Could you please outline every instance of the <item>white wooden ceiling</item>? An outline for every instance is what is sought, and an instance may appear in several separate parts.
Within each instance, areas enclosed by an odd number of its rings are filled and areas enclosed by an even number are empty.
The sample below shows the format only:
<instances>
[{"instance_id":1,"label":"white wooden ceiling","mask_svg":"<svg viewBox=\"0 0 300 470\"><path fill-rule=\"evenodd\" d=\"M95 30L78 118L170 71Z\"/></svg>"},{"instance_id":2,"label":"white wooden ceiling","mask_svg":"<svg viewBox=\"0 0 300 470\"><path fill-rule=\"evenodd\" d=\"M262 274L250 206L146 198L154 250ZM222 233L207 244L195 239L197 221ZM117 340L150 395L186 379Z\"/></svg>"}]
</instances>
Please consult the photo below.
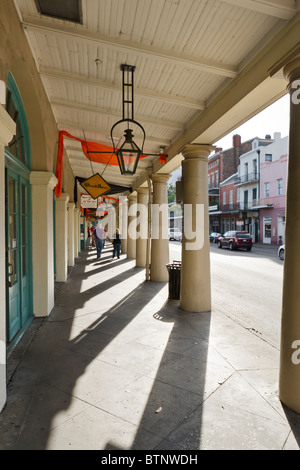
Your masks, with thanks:
<instances>
[{"instance_id":1,"label":"white wooden ceiling","mask_svg":"<svg viewBox=\"0 0 300 470\"><path fill-rule=\"evenodd\" d=\"M262 48L274 36L298 13L295 0L82 0L82 25L41 15L37 10L35 0L14 0L59 129L66 130L77 137L110 145L110 129L115 122L122 118L122 86L121 63L136 66L134 77L135 119L142 124L146 132L145 153L159 153L160 147L167 149L180 135L184 134L209 104L210 100L231 81ZM93 164L93 172L99 172L111 184L132 185L134 181L158 157L150 157L139 162L137 175L133 177L122 176L118 167ZM66 151L75 176L91 177L91 164L82 153L80 144L70 139L65 139Z\"/></svg>"}]
</instances>

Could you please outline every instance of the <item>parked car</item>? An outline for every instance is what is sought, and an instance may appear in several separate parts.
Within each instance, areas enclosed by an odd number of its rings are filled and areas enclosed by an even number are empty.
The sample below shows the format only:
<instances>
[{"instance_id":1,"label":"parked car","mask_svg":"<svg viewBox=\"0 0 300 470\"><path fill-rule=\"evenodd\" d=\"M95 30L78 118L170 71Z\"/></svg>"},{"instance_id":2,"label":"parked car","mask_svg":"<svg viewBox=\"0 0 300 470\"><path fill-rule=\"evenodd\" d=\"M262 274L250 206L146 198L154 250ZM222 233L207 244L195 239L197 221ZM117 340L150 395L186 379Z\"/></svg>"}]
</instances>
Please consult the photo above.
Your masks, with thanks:
<instances>
[{"instance_id":1,"label":"parked car","mask_svg":"<svg viewBox=\"0 0 300 470\"><path fill-rule=\"evenodd\" d=\"M280 246L278 250L278 257L281 259L279 260L284 260L285 246L284 244Z\"/></svg>"},{"instance_id":2,"label":"parked car","mask_svg":"<svg viewBox=\"0 0 300 470\"><path fill-rule=\"evenodd\" d=\"M231 250L234 250L240 248L246 249L247 251L251 251L253 243L252 239L249 233L248 232L240 231L227 231L223 236L219 237L218 242L218 247L220 248L227 247Z\"/></svg>"},{"instance_id":3,"label":"parked car","mask_svg":"<svg viewBox=\"0 0 300 470\"><path fill-rule=\"evenodd\" d=\"M170 228L169 231L169 240L174 240L181 241L182 239L182 232L178 229L180 228Z\"/></svg>"},{"instance_id":4,"label":"parked car","mask_svg":"<svg viewBox=\"0 0 300 470\"><path fill-rule=\"evenodd\" d=\"M223 235L221 233L213 232L210 235L210 242L217 243L219 237Z\"/></svg>"}]
</instances>

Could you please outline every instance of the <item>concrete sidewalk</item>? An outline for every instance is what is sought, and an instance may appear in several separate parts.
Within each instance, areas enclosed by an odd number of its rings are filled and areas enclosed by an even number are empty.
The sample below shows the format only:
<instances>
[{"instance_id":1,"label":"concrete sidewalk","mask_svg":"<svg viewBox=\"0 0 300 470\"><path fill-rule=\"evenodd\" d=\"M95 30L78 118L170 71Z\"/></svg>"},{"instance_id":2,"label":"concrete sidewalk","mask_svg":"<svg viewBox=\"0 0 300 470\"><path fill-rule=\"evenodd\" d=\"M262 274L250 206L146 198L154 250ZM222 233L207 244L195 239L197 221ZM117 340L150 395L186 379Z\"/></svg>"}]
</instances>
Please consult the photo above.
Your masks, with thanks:
<instances>
[{"instance_id":1,"label":"concrete sidewalk","mask_svg":"<svg viewBox=\"0 0 300 470\"><path fill-rule=\"evenodd\" d=\"M283 407L277 397L279 351L225 314L230 308L224 299L224 309L202 314L188 313L179 310L179 301L168 300L168 284L145 281L145 269L135 267L135 260L128 260L122 255L120 260L111 260L112 248L108 244L100 260L96 259L96 250L83 251L79 256L67 282L61 285L56 296L56 304L49 318L34 320L8 360L8 402L0 417L0 449L63 450L180 450L299 449L300 437L300 416Z\"/></svg>"}]
</instances>

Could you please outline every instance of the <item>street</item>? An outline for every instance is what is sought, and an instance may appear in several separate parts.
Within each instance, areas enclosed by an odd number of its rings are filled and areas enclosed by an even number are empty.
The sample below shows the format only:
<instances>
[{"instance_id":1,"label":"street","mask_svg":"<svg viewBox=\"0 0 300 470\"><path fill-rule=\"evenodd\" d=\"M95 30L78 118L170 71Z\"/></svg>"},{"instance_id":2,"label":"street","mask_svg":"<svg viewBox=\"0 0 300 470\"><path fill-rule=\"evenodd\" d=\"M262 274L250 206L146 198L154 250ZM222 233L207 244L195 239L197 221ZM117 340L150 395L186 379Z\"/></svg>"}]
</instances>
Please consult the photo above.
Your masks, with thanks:
<instances>
[{"instance_id":1,"label":"street","mask_svg":"<svg viewBox=\"0 0 300 470\"><path fill-rule=\"evenodd\" d=\"M262 338L270 344L279 349L280 343L281 306L283 271L283 262L277 258L277 247L269 246L254 246L251 252L240 250L232 252L225 248L219 249L216 244L210 243L212 303L212 307L221 311ZM170 262L181 259L181 242L170 242Z\"/></svg>"}]
</instances>

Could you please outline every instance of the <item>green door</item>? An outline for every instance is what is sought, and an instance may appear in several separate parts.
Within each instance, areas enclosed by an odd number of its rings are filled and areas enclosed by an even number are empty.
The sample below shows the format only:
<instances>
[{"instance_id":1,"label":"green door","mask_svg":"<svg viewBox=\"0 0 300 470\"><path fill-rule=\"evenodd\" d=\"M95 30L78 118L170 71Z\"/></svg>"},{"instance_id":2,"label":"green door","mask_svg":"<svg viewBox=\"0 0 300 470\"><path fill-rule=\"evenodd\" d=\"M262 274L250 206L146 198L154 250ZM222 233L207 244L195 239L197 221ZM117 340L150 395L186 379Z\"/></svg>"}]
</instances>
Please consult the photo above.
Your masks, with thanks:
<instances>
[{"instance_id":1,"label":"green door","mask_svg":"<svg viewBox=\"0 0 300 470\"><path fill-rule=\"evenodd\" d=\"M20 329L24 327L32 314L31 289L31 260L30 233L29 194L30 189L28 181L23 177L8 167L6 170L6 246L7 268L7 310L8 314L7 331L8 340L9 342L13 339Z\"/></svg>"},{"instance_id":2,"label":"green door","mask_svg":"<svg viewBox=\"0 0 300 470\"><path fill-rule=\"evenodd\" d=\"M21 324L20 311L21 307L20 296L20 267L19 244L18 210L18 189L17 176L7 171L6 176L6 205L7 209L6 238L7 277L7 285L8 289L7 296L8 322L7 326L8 330L8 341L11 341L20 328Z\"/></svg>"},{"instance_id":3,"label":"green door","mask_svg":"<svg viewBox=\"0 0 300 470\"><path fill-rule=\"evenodd\" d=\"M11 343L17 336L19 332L26 328L26 325L33 315L32 301L31 220L31 196L29 178L31 167L31 157L29 135L25 112L19 91L11 75L8 75L6 109L16 123L16 133L12 140L5 149L5 188L6 240L6 296L7 318L7 342Z\"/></svg>"}]
</instances>

